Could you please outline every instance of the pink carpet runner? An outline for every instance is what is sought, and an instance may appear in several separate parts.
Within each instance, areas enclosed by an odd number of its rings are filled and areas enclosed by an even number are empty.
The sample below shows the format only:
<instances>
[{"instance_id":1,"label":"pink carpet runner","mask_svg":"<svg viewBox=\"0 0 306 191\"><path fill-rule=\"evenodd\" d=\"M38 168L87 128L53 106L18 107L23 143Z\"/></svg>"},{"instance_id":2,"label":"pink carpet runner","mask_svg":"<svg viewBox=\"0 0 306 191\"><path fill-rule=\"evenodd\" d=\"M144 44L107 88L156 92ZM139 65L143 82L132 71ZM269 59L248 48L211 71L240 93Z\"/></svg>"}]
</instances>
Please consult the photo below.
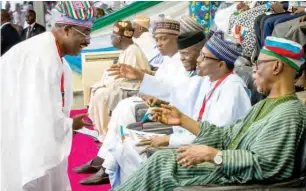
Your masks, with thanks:
<instances>
[{"instance_id":1,"label":"pink carpet runner","mask_svg":"<svg viewBox=\"0 0 306 191\"><path fill-rule=\"evenodd\" d=\"M72 191L106 191L110 189L111 188L109 184L108 185L86 186L79 184L79 181L90 176L90 174L76 174L72 169L79 166L84 164L95 157L96 157L98 150L98 144L96 144L93 140L93 138L86 135L80 134L76 134L73 139L71 153L69 157L69 161L68 172L72 189ZM81 110L74 110L71 112L71 116L72 116L85 113L88 111L85 109Z\"/></svg>"}]
</instances>

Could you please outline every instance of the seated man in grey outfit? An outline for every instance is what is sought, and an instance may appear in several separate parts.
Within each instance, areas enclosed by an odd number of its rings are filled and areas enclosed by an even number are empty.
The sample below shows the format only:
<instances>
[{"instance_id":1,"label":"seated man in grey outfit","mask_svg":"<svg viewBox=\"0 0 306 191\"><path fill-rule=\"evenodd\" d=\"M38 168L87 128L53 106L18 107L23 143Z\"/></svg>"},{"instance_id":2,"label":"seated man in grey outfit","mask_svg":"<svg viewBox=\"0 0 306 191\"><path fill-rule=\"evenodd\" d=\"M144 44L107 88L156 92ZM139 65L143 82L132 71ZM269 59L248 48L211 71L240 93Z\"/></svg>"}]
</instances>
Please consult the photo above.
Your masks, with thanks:
<instances>
[{"instance_id":1,"label":"seated man in grey outfit","mask_svg":"<svg viewBox=\"0 0 306 191\"><path fill-rule=\"evenodd\" d=\"M300 44L305 48L306 42L306 15L303 16L280 24L279 24L274 28L273 35L274 36L285 38L296 42ZM304 64L301 68L298 75L297 74L296 89L298 91L303 91L306 85L306 65Z\"/></svg>"}]
</instances>

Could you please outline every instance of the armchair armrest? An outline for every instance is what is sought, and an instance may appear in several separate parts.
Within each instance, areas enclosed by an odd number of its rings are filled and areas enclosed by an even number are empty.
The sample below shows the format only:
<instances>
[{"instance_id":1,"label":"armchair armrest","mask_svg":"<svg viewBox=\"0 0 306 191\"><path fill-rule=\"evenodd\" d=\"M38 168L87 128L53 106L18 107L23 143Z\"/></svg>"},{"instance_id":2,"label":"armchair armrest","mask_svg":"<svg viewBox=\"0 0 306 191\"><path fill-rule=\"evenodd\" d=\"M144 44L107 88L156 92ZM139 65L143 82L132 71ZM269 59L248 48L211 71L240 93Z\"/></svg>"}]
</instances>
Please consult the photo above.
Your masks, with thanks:
<instances>
[{"instance_id":1,"label":"armchair armrest","mask_svg":"<svg viewBox=\"0 0 306 191\"><path fill-rule=\"evenodd\" d=\"M172 126L168 126L163 124L159 122L152 122L144 123L142 126L140 122L136 122L129 125L126 127L129 129L140 131L153 133L166 134L172 134L173 132Z\"/></svg>"},{"instance_id":2,"label":"armchair armrest","mask_svg":"<svg viewBox=\"0 0 306 191\"><path fill-rule=\"evenodd\" d=\"M148 107L147 105L143 103L140 103L136 105L135 108L135 114L136 122L140 122L144 116L148 108Z\"/></svg>"}]
</instances>

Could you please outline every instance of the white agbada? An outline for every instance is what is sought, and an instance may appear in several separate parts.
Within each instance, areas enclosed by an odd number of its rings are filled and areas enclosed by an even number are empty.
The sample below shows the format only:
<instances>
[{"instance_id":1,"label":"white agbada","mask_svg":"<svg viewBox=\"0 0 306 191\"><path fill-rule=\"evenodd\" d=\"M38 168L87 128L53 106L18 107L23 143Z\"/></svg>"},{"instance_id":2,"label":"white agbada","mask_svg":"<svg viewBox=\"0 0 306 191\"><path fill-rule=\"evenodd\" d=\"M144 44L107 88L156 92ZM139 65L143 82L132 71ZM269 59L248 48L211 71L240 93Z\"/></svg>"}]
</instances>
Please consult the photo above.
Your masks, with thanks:
<instances>
[{"instance_id":1,"label":"white agbada","mask_svg":"<svg viewBox=\"0 0 306 191\"><path fill-rule=\"evenodd\" d=\"M73 99L71 79L72 75L70 67L66 63L62 64L61 60L58 54L54 37L50 31L36 36L15 46L2 57L0 66L1 76L1 83L0 87L1 97L1 128L1 190L6 191L38 191L71 190L67 173L67 158L71 150L72 132L72 119L68 118ZM60 88L61 75L64 70L65 76L65 107L62 109L62 98Z\"/></svg>"},{"instance_id":2,"label":"white agbada","mask_svg":"<svg viewBox=\"0 0 306 191\"><path fill-rule=\"evenodd\" d=\"M155 39L153 37L152 33L148 32L143 32L139 38L133 38L134 43L137 44L145 55L149 62L155 55L156 57L156 50L155 52L156 43Z\"/></svg>"},{"instance_id":3,"label":"white agbada","mask_svg":"<svg viewBox=\"0 0 306 191\"><path fill-rule=\"evenodd\" d=\"M250 99L248 95L248 90L242 79L237 74L231 74L216 88L211 97L206 104L205 112L201 119L203 121L207 121L220 127L232 124L239 119L244 117L251 107ZM171 94L169 98L170 104L178 108L181 112L195 120L198 119L200 110L202 106L205 96L209 95L217 82L217 81L211 83L209 77L200 77L196 76L191 78L187 81L171 90ZM113 155L112 161L106 161L103 165L110 176L111 181L116 186L127 180L141 165L141 163L147 158L144 156L140 156L136 153L145 148L135 147L136 142L132 140L127 140L123 143L118 135L116 143L112 145L111 152ZM191 144L195 137L193 134L183 128L175 125L173 128L174 133L170 135L170 142L169 146L176 147ZM158 82L151 91L158 90ZM113 169L121 171L114 174ZM151 84L155 83L151 80ZM119 167L115 168L117 164Z\"/></svg>"},{"instance_id":4,"label":"white agbada","mask_svg":"<svg viewBox=\"0 0 306 191\"><path fill-rule=\"evenodd\" d=\"M123 100L119 102L117 106L113 112L109 123L108 124L108 131L105 137L103 144L98 152L98 156L102 158L106 158L108 154L108 147L115 138L118 129L121 124L125 127L130 124L136 122L135 115L135 105L143 102L141 98L137 97L131 97ZM178 53L171 57L164 57L164 61L156 73L154 77L146 74L144 78L153 78L158 82L162 84L166 84L168 86L173 87L179 84L189 78L189 72L187 72L181 63L179 53ZM168 91L169 90L163 90L160 88L157 90L163 92ZM140 87L141 90L145 84L143 82ZM162 93L160 94L166 94Z\"/></svg>"}]
</instances>

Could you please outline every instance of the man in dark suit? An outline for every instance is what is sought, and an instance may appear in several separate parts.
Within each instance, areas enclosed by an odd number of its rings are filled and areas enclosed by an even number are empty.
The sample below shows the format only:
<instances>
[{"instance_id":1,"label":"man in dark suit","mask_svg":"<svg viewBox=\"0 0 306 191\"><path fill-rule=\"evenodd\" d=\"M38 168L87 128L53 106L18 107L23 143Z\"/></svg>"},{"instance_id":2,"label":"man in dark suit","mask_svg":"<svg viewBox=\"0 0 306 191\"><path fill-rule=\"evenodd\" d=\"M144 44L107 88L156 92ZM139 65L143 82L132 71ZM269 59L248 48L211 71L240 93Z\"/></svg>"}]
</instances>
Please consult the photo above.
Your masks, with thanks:
<instances>
[{"instance_id":1,"label":"man in dark suit","mask_svg":"<svg viewBox=\"0 0 306 191\"><path fill-rule=\"evenodd\" d=\"M28 10L26 14L26 22L27 22L29 26L23 30L21 34L22 40L25 40L34 36L42 33L46 31L45 27L37 23L36 22L36 15L35 11L31 10Z\"/></svg>"},{"instance_id":2,"label":"man in dark suit","mask_svg":"<svg viewBox=\"0 0 306 191\"><path fill-rule=\"evenodd\" d=\"M1 56L6 52L13 46L21 41L20 37L18 33L14 27L12 26L10 22L11 18L7 10L3 9L1 9Z\"/></svg>"}]
</instances>

